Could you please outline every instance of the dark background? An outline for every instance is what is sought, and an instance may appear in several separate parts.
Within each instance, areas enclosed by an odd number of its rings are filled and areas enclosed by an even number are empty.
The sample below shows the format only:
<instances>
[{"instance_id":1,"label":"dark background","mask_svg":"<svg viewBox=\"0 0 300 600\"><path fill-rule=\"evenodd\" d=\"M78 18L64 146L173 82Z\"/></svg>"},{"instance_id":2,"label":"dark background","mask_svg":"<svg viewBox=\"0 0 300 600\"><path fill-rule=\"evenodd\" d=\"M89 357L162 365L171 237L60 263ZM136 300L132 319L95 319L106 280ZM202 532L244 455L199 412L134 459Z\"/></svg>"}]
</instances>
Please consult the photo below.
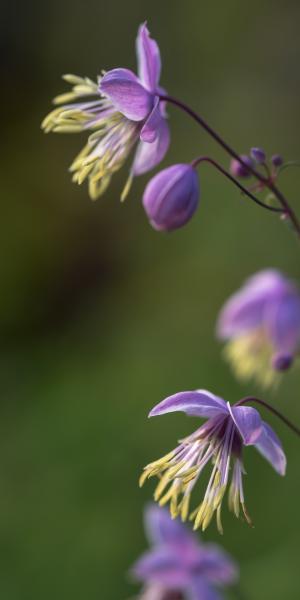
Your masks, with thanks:
<instances>
[{"instance_id":1,"label":"dark background","mask_svg":"<svg viewBox=\"0 0 300 600\"><path fill-rule=\"evenodd\" d=\"M202 199L197 215L187 227L170 235L158 234L149 227L140 202L148 176L137 179L125 205L120 205L119 194L127 175L126 169L116 175L106 195L93 205L85 188L72 185L67 168L82 145L84 136L42 135L40 122L49 110L51 97L66 89L59 76L67 71L94 78L101 70L121 66L135 68L134 42L138 25L147 18L151 32L159 42L164 63L162 85L200 111L238 150L246 153L251 145L263 146L268 153L280 152L287 158L300 158L299 127L299 25L299 1L254 0L143 2L136 0L121 2L58 0L19 3L3 1L1 9L1 134L3 151L1 163L0 279L0 596L6 600L101 599L130 598L138 590L129 583L125 572L145 546L142 524L142 508L154 489L151 482L140 492L136 483L142 466L172 448L178 438L192 431L199 423L180 414L147 421L146 415L153 405L172 392L203 386L233 402L244 395L261 393L252 385L238 385L221 357L221 347L213 337L216 315L225 298L252 272L270 266L282 269L292 277L299 277L299 250L292 234L276 217L251 204L207 165L200 168ZM280 422L268 417L282 438L288 457L287 477L282 481L253 449L247 450L245 459L248 475L245 479L247 504L255 524L253 531L224 510L225 536L220 538L213 524L203 537L220 541L241 563L241 586L246 600L296 600L299 596L299 441ZM190 160L197 154L210 154L227 166L227 159L205 133L174 108L169 108L173 144L163 165ZM299 372L288 373L277 392L263 395L300 424ZM295 169L282 174L282 187L297 208L299 201L299 172Z\"/></svg>"}]
</instances>

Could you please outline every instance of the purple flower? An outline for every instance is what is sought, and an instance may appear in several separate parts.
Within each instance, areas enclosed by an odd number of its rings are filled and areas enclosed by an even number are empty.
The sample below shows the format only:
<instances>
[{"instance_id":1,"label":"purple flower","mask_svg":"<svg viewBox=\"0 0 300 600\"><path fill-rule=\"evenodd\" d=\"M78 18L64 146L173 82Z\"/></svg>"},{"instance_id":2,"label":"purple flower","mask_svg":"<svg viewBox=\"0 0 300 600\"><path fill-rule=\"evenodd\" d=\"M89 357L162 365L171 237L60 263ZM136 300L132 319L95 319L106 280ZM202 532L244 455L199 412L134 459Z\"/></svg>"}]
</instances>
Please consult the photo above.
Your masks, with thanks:
<instances>
[{"instance_id":1,"label":"purple flower","mask_svg":"<svg viewBox=\"0 0 300 600\"><path fill-rule=\"evenodd\" d=\"M265 162L266 158L266 155L263 149L256 147L252 148L251 149L251 156L253 159L257 164L261 164Z\"/></svg>"},{"instance_id":2,"label":"purple flower","mask_svg":"<svg viewBox=\"0 0 300 600\"><path fill-rule=\"evenodd\" d=\"M276 167L278 167L282 166L283 162L283 159L281 155L277 154L276 154L272 156L271 159L272 164Z\"/></svg>"},{"instance_id":3,"label":"purple flower","mask_svg":"<svg viewBox=\"0 0 300 600\"><path fill-rule=\"evenodd\" d=\"M269 269L259 272L246 281L243 287L226 302L220 313L217 325L217 334L219 338L227 340L225 355L231 363L238 376L244 379L256 378L262 385L269 386L278 379L278 372L289 368L300 349L300 292L296 285L276 270Z\"/></svg>"},{"instance_id":4,"label":"purple flower","mask_svg":"<svg viewBox=\"0 0 300 600\"><path fill-rule=\"evenodd\" d=\"M242 178L248 178L251 176L251 172L240 162L236 159L232 159L230 165L230 170L231 174L235 177ZM253 166L253 162L251 158L249 156L245 155L240 155L240 157L245 165L251 167Z\"/></svg>"},{"instance_id":5,"label":"purple flower","mask_svg":"<svg viewBox=\"0 0 300 600\"><path fill-rule=\"evenodd\" d=\"M128 180L124 188L121 198L125 198L129 191L133 176L149 171L162 160L168 149L170 137L164 107L160 102L158 95L163 90L158 86L161 68L160 53L157 43L151 38L145 23L139 29L137 39L138 77L131 71L123 68L112 69L98 78L98 85L88 78L83 78L73 75L65 75L64 79L73 86L71 92L56 97L53 102L60 106L54 110L44 119L42 126L45 131L73 133L87 130L92 132L86 145L71 165L70 170L73 174L73 181L80 184L88 177L90 197L94 200L103 193L109 184L112 174L122 167L134 146L138 144Z\"/></svg>"},{"instance_id":6,"label":"purple flower","mask_svg":"<svg viewBox=\"0 0 300 600\"><path fill-rule=\"evenodd\" d=\"M145 586L141 598L145 600L180 600L186 598L190 600L221 600L221 596L216 587L230 584L236 582L238 575L238 569L232 559L218 546L214 544L200 544L195 535L183 524L170 518L168 511L151 504L145 511L145 529L152 548L142 556L135 564L132 571L135 578L143 582Z\"/></svg>"},{"instance_id":7,"label":"purple flower","mask_svg":"<svg viewBox=\"0 0 300 600\"><path fill-rule=\"evenodd\" d=\"M240 505L247 523L252 524L245 505L242 477L245 472L243 464L243 446L254 445L280 475L285 475L286 459L280 441L269 425L262 420L258 411L252 407L236 404L232 406L221 398L205 390L198 390L178 393L167 398L152 409L149 417L177 411L182 411L189 415L208 419L205 423L192 434L180 441L178 446L162 458L153 462L146 466L140 480L140 486L150 477L157 476L159 480L154 496L161 506L170 503L170 511L173 518L180 515L183 521L190 515L190 519L194 520L194 528L202 527L202 531L207 528L216 513L217 528L222 534L221 512L222 502L227 488L231 465L232 475L229 493L229 507L238 518L240 511ZM190 500L193 489L205 467L211 461L213 466L205 494L201 503L190 514Z\"/></svg>"},{"instance_id":8,"label":"purple flower","mask_svg":"<svg viewBox=\"0 0 300 600\"><path fill-rule=\"evenodd\" d=\"M152 178L146 187L143 198L143 202L144 208L151 224L157 230L165 230L170 231L182 227L193 215L198 205L199 199L199 184L197 172L190 164L176 164L161 171Z\"/></svg>"}]
</instances>

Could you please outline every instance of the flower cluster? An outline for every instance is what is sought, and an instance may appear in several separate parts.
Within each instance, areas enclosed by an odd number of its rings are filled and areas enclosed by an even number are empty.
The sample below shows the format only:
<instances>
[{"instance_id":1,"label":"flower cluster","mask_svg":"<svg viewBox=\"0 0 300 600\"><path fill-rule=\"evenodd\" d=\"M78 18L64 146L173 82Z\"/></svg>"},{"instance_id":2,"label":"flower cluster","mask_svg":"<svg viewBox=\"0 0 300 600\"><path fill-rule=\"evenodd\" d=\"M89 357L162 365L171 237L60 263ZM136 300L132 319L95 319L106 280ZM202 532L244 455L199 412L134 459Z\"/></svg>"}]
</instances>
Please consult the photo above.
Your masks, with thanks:
<instances>
[{"instance_id":1,"label":"flower cluster","mask_svg":"<svg viewBox=\"0 0 300 600\"><path fill-rule=\"evenodd\" d=\"M194 119L222 148L231 158L229 171L210 156L198 156L189 163L183 162L166 167L154 176L146 186L142 203L151 226L158 231L172 231L182 227L193 217L199 205L200 187L197 169L200 164L209 164L236 186L245 198L286 220L300 238L300 223L293 209L277 185L280 170L296 163L284 163L281 155L275 154L269 160L263 148L253 147L248 154L239 154L197 113L181 101L168 95L160 85L161 61L158 45L150 36L145 23L138 30L137 43L138 75L125 68L117 68L101 74L95 82L85 76L65 75L64 80L72 86L71 91L54 98L56 107L43 121L42 126L45 132L71 133L88 132L87 142L70 167L73 181L80 184L87 179L90 197L95 200L106 190L113 174L122 167L135 147L135 153L127 181L121 195L123 201L127 195L134 177L150 171L164 159L171 142L165 104L171 103ZM145 467L140 479L140 486L149 478L158 477L154 498L161 506L169 504L171 513L154 505L146 510L146 528L152 548L137 561L132 572L144 585L140 598L146 600L221 600L219 588L237 580L237 568L229 556L217 546L200 544L193 533L179 521L193 520L195 529L206 530L215 516L219 532L223 533L221 514L223 499L227 496L230 511L252 524L245 502L243 484L245 447L253 445L281 477L286 473L286 459L279 437L251 404L256 403L271 411L300 436L300 430L273 407L260 399L248 396L233 405L205 389L178 393L168 397L151 410L150 417L178 411L206 420L195 432L180 440L177 447ZM300 292L296 284L275 269L267 269L252 276L225 304L220 313L217 324L217 337L226 342L224 353L237 376L243 380L254 379L263 386L267 387L277 382L281 373L289 369L300 351ZM199 504L191 507L192 496L196 495L196 485L210 464L211 468L206 489ZM269 193L265 202L255 195L265 190ZM243 180L254 178L254 183L248 188Z\"/></svg>"}]
</instances>

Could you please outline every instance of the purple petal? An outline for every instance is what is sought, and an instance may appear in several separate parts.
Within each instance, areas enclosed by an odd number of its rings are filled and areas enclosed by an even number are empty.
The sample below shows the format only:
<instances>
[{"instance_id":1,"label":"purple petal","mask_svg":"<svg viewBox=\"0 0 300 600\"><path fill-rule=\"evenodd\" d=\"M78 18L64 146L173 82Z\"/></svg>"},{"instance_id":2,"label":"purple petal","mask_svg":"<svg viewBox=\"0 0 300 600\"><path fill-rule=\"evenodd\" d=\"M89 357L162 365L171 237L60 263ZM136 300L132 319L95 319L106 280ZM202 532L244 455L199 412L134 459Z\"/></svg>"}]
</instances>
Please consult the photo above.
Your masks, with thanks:
<instances>
[{"instance_id":1,"label":"purple petal","mask_svg":"<svg viewBox=\"0 0 300 600\"><path fill-rule=\"evenodd\" d=\"M228 554L216 545L212 544L207 544L198 551L198 574L204 576L208 581L222 585L223 584L230 584L234 582L238 579L238 567ZM193 571L197 572L197 563L193 567Z\"/></svg>"},{"instance_id":2,"label":"purple petal","mask_svg":"<svg viewBox=\"0 0 300 600\"><path fill-rule=\"evenodd\" d=\"M133 565L132 574L138 579L142 581L152 582L156 582L172 589L186 585L189 575L187 570L183 567L180 555L170 547L164 546L155 549L142 555L140 559Z\"/></svg>"},{"instance_id":3,"label":"purple petal","mask_svg":"<svg viewBox=\"0 0 300 600\"><path fill-rule=\"evenodd\" d=\"M255 446L265 459L269 461L275 470L281 475L285 475L286 467L286 457L284 452L280 441L278 437L274 431L267 423L263 422L262 425L262 432L255 444Z\"/></svg>"},{"instance_id":4,"label":"purple petal","mask_svg":"<svg viewBox=\"0 0 300 600\"><path fill-rule=\"evenodd\" d=\"M170 139L169 127L165 119L161 117L156 130L157 133L155 141L151 143L140 141L137 149L132 168L133 175L140 175L149 171L162 161L169 147Z\"/></svg>"},{"instance_id":5,"label":"purple petal","mask_svg":"<svg viewBox=\"0 0 300 600\"><path fill-rule=\"evenodd\" d=\"M270 269L259 272L246 281L245 285L226 302L220 313L217 325L217 335L221 338L227 338L241 334L261 325L265 315L265 310L267 303L272 302L286 290L291 284L275 270Z\"/></svg>"},{"instance_id":6,"label":"purple petal","mask_svg":"<svg viewBox=\"0 0 300 600\"><path fill-rule=\"evenodd\" d=\"M145 527L148 539L149 539L150 543L157 545L162 544L171 544L179 546L182 545L194 545L196 540L192 532L178 519L172 519L170 515L169 511L154 504L150 504L145 511Z\"/></svg>"},{"instance_id":7,"label":"purple petal","mask_svg":"<svg viewBox=\"0 0 300 600\"><path fill-rule=\"evenodd\" d=\"M219 592L216 588L209 583L204 578L200 576L196 577L195 576L191 578L191 582L187 591L187 596L188 600L224 600L224 597Z\"/></svg>"},{"instance_id":8,"label":"purple petal","mask_svg":"<svg viewBox=\"0 0 300 600\"><path fill-rule=\"evenodd\" d=\"M145 23L139 27L136 45L138 64L138 70L139 76L143 84L151 91L155 91L160 77L161 65L160 52L157 44L155 40L151 39L148 29Z\"/></svg>"},{"instance_id":9,"label":"purple petal","mask_svg":"<svg viewBox=\"0 0 300 600\"><path fill-rule=\"evenodd\" d=\"M161 115L159 98L157 97L155 101L154 107L152 111L146 121L141 131L140 137L142 141L150 143L154 142L157 137L162 117Z\"/></svg>"},{"instance_id":10,"label":"purple petal","mask_svg":"<svg viewBox=\"0 0 300 600\"><path fill-rule=\"evenodd\" d=\"M141 121L149 114L152 109L153 103L153 96L143 87L134 73L128 69L118 68L110 71L105 74L101 80L99 88L101 92L110 98L116 109L126 116L129 119L135 121Z\"/></svg>"},{"instance_id":11,"label":"purple petal","mask_svg":"<svg viewBox=\"0 0 300 600\"><path fill-rule=\"evenodd\" d=\"M191 416L205 417L209 418L221 414L228 414L227 406L224 400L205 390L199 390L195 391L188 391L175 394L168 397L161 402L152 409L149 414L149 417L156 416L167 413L178 411L182 411Z\"/></svg>"},{"instance_id":12,"label":"purple petal","mask_svg":"<svg viewBox=\"0 0 300 600\"><path fill-rule=\"evenodd\" d=\"M228 402L228 408L231 414L233 420L240 434L245 445L251 445L255 444L262 431L262 421L260 416L257 410L251 407L243 406L231 406Z\"/></svg>"},{"instance_id":13,"label":"purple petal","mask_svg":"<svg viewBox=\"0 0 300 600\"><path fill-rule=\"evenodd\" d=\"M300 294L295 289L295 292L283 295L267 312L266 318L270 334L273 342L280 354L293 353L300 347Z\"/></svg>"}]
</instances>

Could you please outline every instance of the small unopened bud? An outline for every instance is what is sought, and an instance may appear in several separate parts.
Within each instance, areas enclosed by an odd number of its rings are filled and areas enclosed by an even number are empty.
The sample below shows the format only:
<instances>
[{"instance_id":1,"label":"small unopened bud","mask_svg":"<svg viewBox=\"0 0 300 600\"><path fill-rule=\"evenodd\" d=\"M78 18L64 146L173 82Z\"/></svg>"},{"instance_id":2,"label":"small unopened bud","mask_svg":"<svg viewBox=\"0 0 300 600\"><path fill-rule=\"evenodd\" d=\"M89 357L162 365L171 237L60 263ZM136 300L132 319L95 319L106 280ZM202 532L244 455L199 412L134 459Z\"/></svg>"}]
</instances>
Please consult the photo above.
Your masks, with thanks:
<instances>
[{"instance_id":1,"label":"small unopened bud","mask_svg":"<svg viewBox=\"0 0 300 600\"><path fill-rule=\"evenodd\" d=\"M240 157L244 164L243 164L236 159L232 159L230 165L230 172L234 177L243 178L247 178L251 176L251 172L247 168L247 166L252 167L253 163L250 157L246 155L240 155Z\"/></svg>"},{"instance_id":2,"label":"small unopened bud","mask_svg":"<svg viewBox=\"0 0 300 600\"><path fill-rule=\"evenodd\" d=\"M152 178L146 187L143 198L143 205L150 222L154 229L161 231L170 231L182 227L186 222L190 220L198 206L200 192L198 176L196 170L190 164L176 164L161 171Z\"/></svg>"},{"instance_id":3,"label":"small unopened bud","mask_svg":"<svg viewBox=\"0 0 300 600\"><path fill-rule=\"evenodd\" d=\"M280 167L283 163L283 159L281 155L277 154L276 154L272 156L271 159L272 164L276 167Z\"/></svg>"},{"instance_id":4,"label":"small unopened bud","mask_svg":"<svg viewBox=\"0 0 300 600\"><path fill-rule=\"evenodd\" d=\"M265 162L266 158L266 156L264 150L260 148L254 147L253 149L252 147L250 152L253 159L257 164L261 164Z\"/></svg>"},{"instance_id":5,"label":"small unopened bud","mask_svg":"<svg viewBox=\"0 0 300 600\"><path fill-rule=\"evenodd\" d=\"M279 371L284 371L288 369L289 369L293 362L293 356L289 354L275 354L272 358L272 366L274 370Z\"/></svg>"}]
</instances>

